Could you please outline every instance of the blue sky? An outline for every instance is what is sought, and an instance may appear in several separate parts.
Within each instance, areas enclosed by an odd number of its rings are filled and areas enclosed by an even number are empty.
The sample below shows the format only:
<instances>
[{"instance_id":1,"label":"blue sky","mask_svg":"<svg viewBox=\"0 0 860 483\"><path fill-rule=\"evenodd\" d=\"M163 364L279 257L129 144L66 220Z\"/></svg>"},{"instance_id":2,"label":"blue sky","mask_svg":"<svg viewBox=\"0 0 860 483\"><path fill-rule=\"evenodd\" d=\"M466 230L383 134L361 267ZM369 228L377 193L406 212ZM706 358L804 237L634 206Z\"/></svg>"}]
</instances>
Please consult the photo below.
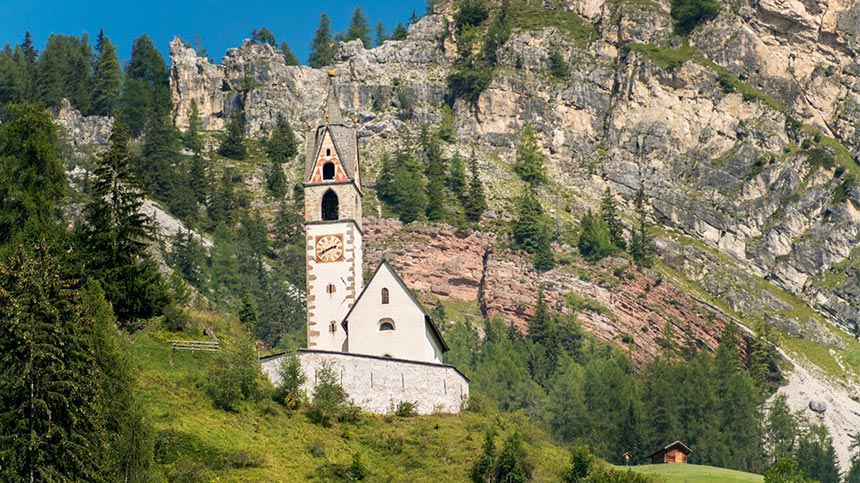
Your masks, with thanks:
<instances>
[{"instance_id":1,"label":"blue sky","mask_svg":"<svg viewBox=\"0 0 860 483\"><path fill-rule=\"evenodd\" d=\"M134 2L94 0L0 0L0 45L19 43L27 30L31 31L36 47L41 51L51 33L79 35L87 31L93 44L100 28L104 28L105 33L118 48L121 61L129 58L132 39L145 32L152 38L166 57L168 43L176 34L192 43L198 34L210 58L219 63L227 48L238 46L251 30L265 26L273 32L279 43L286 39L303 64L307 61L310 40L319 23L319 15L325 11L332 20L332 30L336 32L346 30L354 8L358 4L370 21L371 36L375 38L375 24L381 20L389 33L399 20L406 23L414 9L421 15L425 7L425 0L391 1L372 0L354 1L270 1L250 0L235 2L222 0L202 1L180 0L141 0Z\"/></svg>"}]
</instances>

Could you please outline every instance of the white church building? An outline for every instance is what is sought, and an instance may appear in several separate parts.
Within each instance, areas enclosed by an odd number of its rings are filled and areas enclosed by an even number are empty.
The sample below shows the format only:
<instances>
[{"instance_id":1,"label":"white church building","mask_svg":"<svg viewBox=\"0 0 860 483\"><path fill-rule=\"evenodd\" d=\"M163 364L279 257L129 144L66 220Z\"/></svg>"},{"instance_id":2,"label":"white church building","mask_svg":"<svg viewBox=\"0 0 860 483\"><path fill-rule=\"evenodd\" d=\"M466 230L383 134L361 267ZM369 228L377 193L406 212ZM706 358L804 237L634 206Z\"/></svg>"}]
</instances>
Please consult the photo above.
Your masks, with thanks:
<instances>
[{"instance_id":1,"label":"white church building","mask_svg":"<svg viewBox=\"0 0 860 483\"><path fill-rule=\"evenodd\" d=\"M417 403L417 412L425 414L436 412L457 413L468 398L469 380L454 367L443 364L443 355L449 349L437 325L386 259L380 263L368 281L363 282L362 195L359 155L356 130L345 122L340 112L334 90L333 74L330 70L329 88L321 124L309 134L304 178L307 276L307 348L297 351L306 378L305 391L312 395L318 369L329 364L340 376L340 382L355 404L370 412L387 413L403 402ZM284 353L262 359L263 370L276 384L279 364L284 360Z\"/></svg>"}]
</instances>

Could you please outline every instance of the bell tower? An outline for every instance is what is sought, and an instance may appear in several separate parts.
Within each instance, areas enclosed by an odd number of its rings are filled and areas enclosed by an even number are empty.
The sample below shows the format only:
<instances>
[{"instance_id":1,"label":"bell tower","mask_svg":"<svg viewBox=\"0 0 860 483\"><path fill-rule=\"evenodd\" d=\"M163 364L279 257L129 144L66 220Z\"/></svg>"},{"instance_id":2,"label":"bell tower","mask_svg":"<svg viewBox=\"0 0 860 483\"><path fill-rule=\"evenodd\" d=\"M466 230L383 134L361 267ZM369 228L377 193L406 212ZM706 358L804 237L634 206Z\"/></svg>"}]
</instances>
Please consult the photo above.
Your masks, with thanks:
<instances>
[{"instance_id":1,"label":"bell tower","mask_svg":"<svg viewBox=\"0 0 860 483\"><path fill-rule=\"evenodd\" d=\"M354 303L362 288L362 195L359 171L359 158L356 130L347 126L338 107L334 84L334 71L329 71L328 91L322 119L317 127L308 134L304 179L307 276L307 344L309 349L348 352L346 331L341 322Z\"/></svg>"}]
</instances>

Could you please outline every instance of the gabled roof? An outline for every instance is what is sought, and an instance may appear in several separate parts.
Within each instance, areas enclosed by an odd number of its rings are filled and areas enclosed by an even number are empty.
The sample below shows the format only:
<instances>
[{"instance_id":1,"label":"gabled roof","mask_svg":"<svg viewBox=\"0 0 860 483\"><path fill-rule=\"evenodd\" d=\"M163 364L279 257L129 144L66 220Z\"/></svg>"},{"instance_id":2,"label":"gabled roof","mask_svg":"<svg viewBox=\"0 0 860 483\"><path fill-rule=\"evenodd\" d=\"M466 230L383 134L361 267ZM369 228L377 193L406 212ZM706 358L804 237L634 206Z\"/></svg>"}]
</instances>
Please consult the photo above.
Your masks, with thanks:
<instances>
[{"instance_id":1,"label":"gabled roof","mask_svg":"<svg viewBox=\"0 0 860 483\"><path fill-rule=\"evenodd\" d=\"M693 452L690 448L680 441L676 441L671 443L649 455L648 458L650 458L660 453L668 451L674 448L676 448L680 450L686 454L690 454Z\"/></svg>"},{"instance_id":2,"label":"gabled roof","mask_svg":"<svg viewBox=\"0 0 860 483\"><path fill-rule=\"evenodd\" d=\"M377 267L348 312L342 321L341 326L348 320L352 312L359 303L367 291L374 279L383 267L388 269L397 283L409 297L412 302L417 306L423 315L426 323L429 327L442 348L443 353L450 350L441 333L437 326L419 300L415 297L413 293L405 284L400 276L389 263L385 258Z\"/></svg>"}]
</instances>

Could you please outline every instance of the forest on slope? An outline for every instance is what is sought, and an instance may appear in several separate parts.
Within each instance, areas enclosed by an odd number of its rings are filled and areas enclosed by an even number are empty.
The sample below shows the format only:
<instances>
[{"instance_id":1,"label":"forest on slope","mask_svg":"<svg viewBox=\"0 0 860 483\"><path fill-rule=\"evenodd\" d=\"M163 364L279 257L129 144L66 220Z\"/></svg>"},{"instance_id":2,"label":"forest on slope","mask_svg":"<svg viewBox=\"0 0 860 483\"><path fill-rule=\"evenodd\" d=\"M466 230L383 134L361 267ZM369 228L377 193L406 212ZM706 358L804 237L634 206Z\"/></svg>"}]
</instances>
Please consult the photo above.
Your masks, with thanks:
<instances>
[{"instance_id":1,"label":"forest on slope","mask_svg":"<svg viewBox=\"0 0 860 483\"><path fill-rule=\"evenodd\" d=\"M215 458L192 439L198 430L156 411L171 397L155 388L175 368L152 364L155 342L196 336L211 325L227 332L231 350L214 358L185 361L194 375L173 380L177 388L191 386L190 395L212 407L205 413L222 420L268 414L278 418L314 418L314 399L293 404L259 378L251 341L261 340L269 350L288 350L303 345L305 316L300 293L304 282L301 190L293 187L301 165L293 118L280 117L259 139L248 139L241 112L231 117L225 132L205 132L193 105L183 133L174 127L167 64L145 35L135 40L130 61L121 69L108 37L99 35L94 56L87 39L55 35L40 54L28 39L0 54L3 111L0 135L2 161L0 225L3 258L0 308L3 312L2 415L4 446L0 453L3 475L11 480L202 481L224 472L277 467L277 461L237 452ZM551 310L538 294L525 333L500 318L484 317L477 305L438 301L434 310L453 349L447 359L474 379L475 413L488 417L466 428L465 438L476 439L459 462L460 478L500 478L504 467L521 480L575 478L555 456L549 470L528 457L512 431L498 453L490 435L506 426L491 419L497 407L524 432L543 430L561 445L588 445L598 457L620 464L626 451L636 463L670 440L683 439L696 449L696 462L762 473L772 467L831 483L840 478L832 443L823 427L791 412L780 398L763 405L780 381L779 366L765 332L745 343L730 323L714 352L667 332L659 356L637 370L626 352L585 332L575 314L602 310L590 300L568 296L563 310ZM544 150L530 126L518 133L510 174L522 182L522 192L505 218L488 216L489 194L476 156L447 149L462 132L450 107L442 107L439 122L422 124L412 149L394 149L378 158L374 187L379 211L407 222L424 221L504 234L498 249L528 257L540 273L575 260L602 266L611 257L631 262L612 276L642 278L654 285L668 282L648 268L659 259L650 199L639 189L634 199L633 223L623 223L611 191L595 211L586 213L556 241L552 233L558 226L537 197L549 184ZM70 145L44 108L60 108L65 97L79 112L112 117L109 142L91 151ZM460 30L489 24L499 49L505 42L506 12L478 1L463 1L454 20ZM478 54L466 54L448 81L455 97L469 93L494 55L489 41ZM156 201L182 226L172 239L161 238L141 208L147 199ZM360 455L345 463L318 461L318 480L367 477ZM336 423L342 439L379 418L349 416ZM402 450L395 441L387 448L358 447L374 462ZM531 434L523 438L531 452L558 451L538 446L544 436ZM556 57L552 76L565 78L565 64ZM602 481L610 472L600 469L590 481ZM255 42L273 44L259 29ZM846 479L860 471L855 458Z\"/></svg>"}]
</instances>

